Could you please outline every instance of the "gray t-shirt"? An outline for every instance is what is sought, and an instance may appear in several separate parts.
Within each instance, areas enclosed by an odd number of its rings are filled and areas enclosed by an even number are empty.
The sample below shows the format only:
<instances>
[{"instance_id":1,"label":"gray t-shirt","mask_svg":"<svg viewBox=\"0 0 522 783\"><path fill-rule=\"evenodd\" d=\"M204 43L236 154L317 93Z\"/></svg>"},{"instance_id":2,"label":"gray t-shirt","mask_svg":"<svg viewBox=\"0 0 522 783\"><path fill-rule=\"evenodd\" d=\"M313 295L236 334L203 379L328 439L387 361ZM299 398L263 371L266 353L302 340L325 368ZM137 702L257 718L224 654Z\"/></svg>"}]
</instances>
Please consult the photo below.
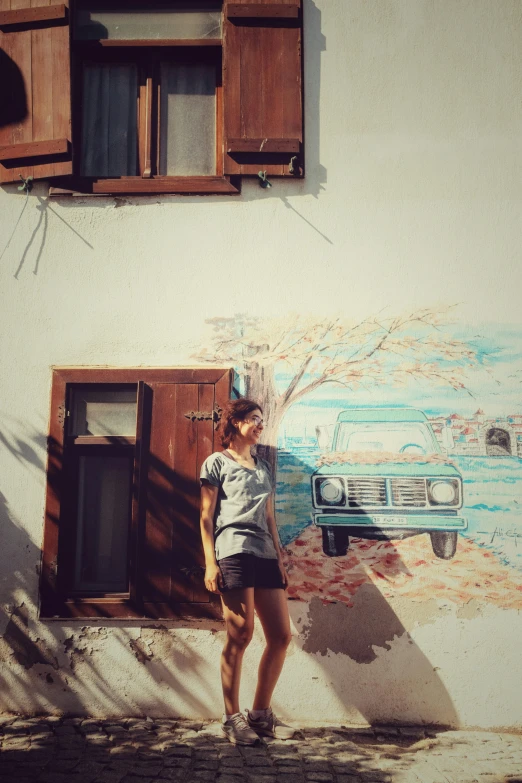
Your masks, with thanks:
<instances>
[{"instance_id":1,"label":"gray t-shirt","mask_svg":"<svg viewBox=\"0 0 522 783\"><path fill-rule=\"evenodd\" d=\"M277 553L266 520L266 503L274 488L268 463L259 457L256 458L256 466L252 469L242 466L230 456L220 452L216 452L209 456L202 465L200 478L219 488L214 525L215 550L217 560L236 554L247 553L264 558L277 558Z\"/></svg>"}]
</instances>

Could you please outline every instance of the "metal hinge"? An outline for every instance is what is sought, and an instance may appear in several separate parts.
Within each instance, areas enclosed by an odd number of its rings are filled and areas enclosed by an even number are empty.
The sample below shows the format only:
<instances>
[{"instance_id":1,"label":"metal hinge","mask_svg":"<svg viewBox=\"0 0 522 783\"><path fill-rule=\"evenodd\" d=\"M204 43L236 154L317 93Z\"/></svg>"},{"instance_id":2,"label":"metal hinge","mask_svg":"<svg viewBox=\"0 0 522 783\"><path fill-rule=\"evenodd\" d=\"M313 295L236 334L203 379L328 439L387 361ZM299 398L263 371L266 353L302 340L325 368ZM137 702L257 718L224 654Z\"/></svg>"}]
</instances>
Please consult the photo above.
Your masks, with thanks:
<instances>
[{"instance_id":1,"label":"metal hinge","mask_svg":"<svg viewBox=\"0 0 522 783\"><path fill-rule=\"evenodd\" d=\"M59 425L63 427L66 419L70 417L70 411L63 405L59 405L57 411L57 418Z\"/></svg>"},{"instance_id":2,"label":"metal hinge","mask_svg":"<svg viewBox=\"0 0 522 783\"><path fill-rule=\"evenodd\" d=\"M217 424L220 419L222 410L218 405L211 411L190 411L184 414L185 418L187 418L193 421L197 421L210 420Z\"/></svg>"}]
</instances>

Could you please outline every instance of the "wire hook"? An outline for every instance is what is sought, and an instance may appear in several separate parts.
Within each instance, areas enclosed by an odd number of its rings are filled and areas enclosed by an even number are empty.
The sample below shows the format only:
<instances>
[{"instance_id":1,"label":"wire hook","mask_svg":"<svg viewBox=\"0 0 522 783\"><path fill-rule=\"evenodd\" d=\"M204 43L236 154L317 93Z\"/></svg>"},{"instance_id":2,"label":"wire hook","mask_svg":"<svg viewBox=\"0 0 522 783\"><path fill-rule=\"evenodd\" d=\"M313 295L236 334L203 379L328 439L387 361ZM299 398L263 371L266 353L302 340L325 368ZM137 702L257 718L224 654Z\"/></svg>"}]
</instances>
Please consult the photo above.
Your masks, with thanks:
<instances>
[{"instance_id":1,"label":"wire hook","mask_svg":"<svg viewBox=\"0 0 522 783\"><path fill-rule=\"evenodd\" d=\"M259 171L258 173L258 177L260 181L259 183L261 188L271 188L272 186L272 182L271 184L267 178L266 171L267 170L263 171Z\"/></svg>"},{"instance_id":2,"label":"wire hook","mask_svg":"<svg viewBox=\"0 0 522 783\"><path fill-rule=\"evenodd\" d=\"M33 187L33 176L28 176L30 177L24 178L20 173L19 176L22 182L22 185L18 186L18 190L24 192L29 195Z\"/></svg>"}]
</instances>

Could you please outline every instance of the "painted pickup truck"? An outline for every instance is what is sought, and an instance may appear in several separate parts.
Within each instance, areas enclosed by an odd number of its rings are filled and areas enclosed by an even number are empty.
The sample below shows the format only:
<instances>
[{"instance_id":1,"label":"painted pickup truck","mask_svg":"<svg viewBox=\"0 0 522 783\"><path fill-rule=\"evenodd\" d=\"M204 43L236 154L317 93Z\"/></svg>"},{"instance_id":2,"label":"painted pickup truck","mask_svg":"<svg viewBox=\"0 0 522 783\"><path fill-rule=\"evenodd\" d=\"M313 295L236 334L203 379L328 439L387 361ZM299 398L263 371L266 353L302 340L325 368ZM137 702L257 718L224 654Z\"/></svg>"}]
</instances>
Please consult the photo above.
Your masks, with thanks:
<instances>
[{"instance_id":1,"label":"painted pickup truck","mask_svg":"<svg viewBox=\"0 0 522 783\"><path fill-rule=\"evenodd\" d=\"M332 558L347 554L350 536L368 539L402 539L428 531L435 556L450 560L456 552L458 532L467 528L467 522L459 513L463 503L462 475L442 452L431 426L423 412L413 409L374 408L346 410L340 413L336 423L330 452L324 454L311 478L314 523L322 529L323 552Z\"/></svg>"}]
</instances>

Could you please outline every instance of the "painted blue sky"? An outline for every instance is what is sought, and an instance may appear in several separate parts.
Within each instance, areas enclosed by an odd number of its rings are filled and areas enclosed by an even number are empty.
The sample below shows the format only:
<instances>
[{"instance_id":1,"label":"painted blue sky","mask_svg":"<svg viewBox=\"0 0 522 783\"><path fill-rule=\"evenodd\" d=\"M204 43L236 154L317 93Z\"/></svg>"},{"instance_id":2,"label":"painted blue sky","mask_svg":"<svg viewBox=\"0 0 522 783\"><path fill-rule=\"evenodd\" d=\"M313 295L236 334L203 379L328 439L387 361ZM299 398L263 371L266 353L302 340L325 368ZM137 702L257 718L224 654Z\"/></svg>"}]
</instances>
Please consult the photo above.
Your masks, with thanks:
<instances>
[{"instance_id":1,"label":"painted blue sky","mask_svg":"<svg viewBox=\"0 0 522 783\"><path fill-rule=\"evenodd\" d=\"M511 413L522 413L522 329L488 325L480 329L458 325L452 331L452 336L469 341L478 353L481 365L467 376L469 392L458 392L447 386L441 386L415 380L405 386L395 386L391 383L375 388L352 391L343 387L326 384L293 406L288 412L283 422L287 436L303 435L305 426L310 435L316 425L332 424L341 410L351 407L413 407L423 410L427 415L450 414L454 412L464 415L471 415L480 407L487 416L505 416ZM289 383L290 376L281 371L277 376L278 386L282 389Z\"/></svg>"}]
</instances>

